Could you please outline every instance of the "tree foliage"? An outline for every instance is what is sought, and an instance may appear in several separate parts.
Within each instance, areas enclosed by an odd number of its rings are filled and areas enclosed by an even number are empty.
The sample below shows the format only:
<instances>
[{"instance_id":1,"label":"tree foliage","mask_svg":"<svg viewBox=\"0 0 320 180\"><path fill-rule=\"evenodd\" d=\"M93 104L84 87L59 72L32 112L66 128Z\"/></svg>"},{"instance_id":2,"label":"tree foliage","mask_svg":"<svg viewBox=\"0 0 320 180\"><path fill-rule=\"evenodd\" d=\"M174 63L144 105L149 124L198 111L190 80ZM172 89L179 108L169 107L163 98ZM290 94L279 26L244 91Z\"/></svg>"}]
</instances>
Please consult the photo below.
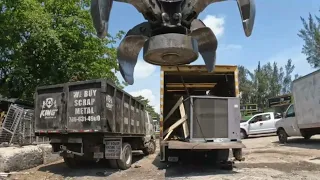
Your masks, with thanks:
<instances>
[{"instance_id":1,"label":"tree foliage","mask_svg":"<svg viewBox=\"0 0 320 180\"><path fill-rule=\"evenodd\" d=\"M5 96L32 100L33 95L36 86L53 84L97 78L107 78L114 82L117 86L122 86L115 75L115 71L118 71L118 66L116 60L116 50L113 46L122 36L124 32L120 32L114 37L110 36L102 40L96 37L95 33L88 10L89 0L73 0L69 1L59 0L4 0L0 2L1 11L0 14L0 83L0 93Z\"/></svg>"},{"instance_id":2,"label":"tree foliage","mask_svg":"<svg viewBox=\"0 0 320 180\"><path fill-rule=\"evenodd\" d=\"M309 13L308 21L305 19L301 17L302 25L303 23L303 27L304 28L299 31L298 36L302 38L303 39L305 44L304 45L302 49L302 53L303 53L307 56L307 60L310 65L315 68L320 68L320 19L318 16L314 16L314 17Z\"/></svg>"},{"instance_id":3,"label":"tree foliage","mask_svg":"<svg viewBox=\"0 0 320 180\"><path fill-rule=\"evenodd\" d=\"M146 106L146 109L149 113L152 118L157 118L157 119L159 118L159 114L155 112L154 107L150 105L150 101L142 96L136 96L138 97L134 97Z\"/></svg>"},{"instance_id":4,"label":"tree foliage","mask_svg":"<svg viewBox=\"0 0 320 180\"><path fill-rule=\"evenodd\" d=\"M248 103L258 104L258 107L262 109L267 107L267 99L273 97L291 92L292 76L293 71L295 67L292 63L292 59L289 59L284 67L279 67L276 62L272 63L268 63L261 66L259 61L257 68L251 72L243 66L238 66L239 72L239 87L241 94L241 104L250 104ZM293 76L295 79L299 77L298 75Z\"/></svg>"}]
</instances>

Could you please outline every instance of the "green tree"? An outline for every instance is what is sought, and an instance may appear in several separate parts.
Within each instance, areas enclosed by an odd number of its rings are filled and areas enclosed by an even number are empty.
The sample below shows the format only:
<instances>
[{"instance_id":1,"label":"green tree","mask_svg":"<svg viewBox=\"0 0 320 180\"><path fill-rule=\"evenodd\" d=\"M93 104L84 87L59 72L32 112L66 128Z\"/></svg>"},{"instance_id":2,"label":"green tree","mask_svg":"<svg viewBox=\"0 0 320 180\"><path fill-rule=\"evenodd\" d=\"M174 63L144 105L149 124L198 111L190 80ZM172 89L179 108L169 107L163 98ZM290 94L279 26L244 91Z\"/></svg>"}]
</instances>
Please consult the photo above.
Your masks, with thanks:
<instances>
[{"instance_id":1,"label":"green tree","mask_svg":"<svg viewBox=\"0 0 320 180\"><path fill-rule=\"evenodd\" d=\"M252 73L243 66L238 66L239 72L239 83L241 95L241 103L244 104L252 103L257 104L260 109L264 109L268 107L267 99L276 96L280 95L284 93L289 93L291 89L292 79L292 73L295 67L292 62L290 58L284 68L282 67L279 68L276 62L261 65L259 61L257 68ZM300 76L296 75L293 77L296 78Z\"/></svg>"},{"instance_id":2,"label":"green tree","mask_svg":"<svg viewBox=\"0 0 320 180\"><path fill-rule=\"evenodd\" d=\"M302 53L303 53L307 56L307 60L310 65L315 68L320 68L320 19L318 16L314 16L314 17L309 13L308 21L301 17L302 25L303 23L303 27L304 28L299 31L298 36L302 38L303 39L305 44L304 45L302 49Z\"/></svg>"},{"instance_id":3,"label":"green tree","mask_svg":"<svg viewBox=\"0 0 320 180\"><path fill-rule=\"evenodd\" d=\"M241 93L241 99L240 99L242 104L246 104L251 102L251 97L253 92L252 83L249 79L250 73L251 75L250 71L243 66L241 65L239 65L238 68L239 76L238 74L239 84L239 89Z\"/></svg>"},{"instance_id":4,"label":"green tree","mask_svg":"<svg viewBox=\"0 0 320 180\"><path fill-rule=\"evenodd\" d=\"M109 36L108 38L102 40L96 37L88 9L89 1L77 0L68 1L58 0L4 0L0 2L2 10L0 14L0 75L0 93L5 96L31 100L36 86L53 84L97 78L108 78L120 87L122 86L113 71L118 71L118 65L116 59L116 50L113 46L123 35L122 30L114 37Z\"/></svg>"},{"instance_id":5,"label":"green tree","mask_svg":"<svg viewBox=\"0 0 320 180\"><path fill-rule=\"evenodd\" d=\"M134 97L146 106L146 110L148 111L152 118L153 117L154 117L158 119L160 116L157 112L156 114L154 107L150 105L150 101L142 96L136 96L138 97Z\"/></svg>"},{"instance_id":6,"label":"green tree","mask_svg":"<svg viewBox=\"0 0 320 180\"><path fill-rule=\"evenodd\" d=\"M292 77L292 73L295 67L292 63L292 61L290 58L287 62L287 64L285 66L285 75L283 80L282 93L282 94L286 94L291 92Z\"/></svg>"},{"instance_id":7,"label":"green tree","mask_svg":"<svg viewBox=\"0 0 320 180\"><path fill-rule=\"evenodd\" d=\"M272 76L270 80L270 97L274 97L279 95L281 90L282 83L283 71L281 68L279 70L277 63L275 62L273 63L272 72Z\"/></svg>"}]
</instances>

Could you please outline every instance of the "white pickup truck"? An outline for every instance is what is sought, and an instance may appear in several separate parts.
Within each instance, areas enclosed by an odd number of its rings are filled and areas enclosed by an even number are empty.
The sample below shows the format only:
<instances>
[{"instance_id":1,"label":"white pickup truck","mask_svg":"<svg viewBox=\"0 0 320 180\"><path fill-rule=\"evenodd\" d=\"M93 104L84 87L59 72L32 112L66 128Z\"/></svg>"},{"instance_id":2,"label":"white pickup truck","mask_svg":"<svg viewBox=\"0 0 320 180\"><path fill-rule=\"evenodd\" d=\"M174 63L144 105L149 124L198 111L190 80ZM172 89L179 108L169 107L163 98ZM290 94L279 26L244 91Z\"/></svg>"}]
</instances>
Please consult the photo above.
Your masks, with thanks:
<instances>
[{"instance_id":1,"label":"white pickup truck","mask_svg":"<svg viewBox=\"0 0 320 180\"><path fill-rule=\"evenodd\" d=\"M271 133L275 133L276 131L275 123L282 118L280 114L276 114L273 112L266 112L264 113L260 113L255 115L248 120L248 121L240 123L240 134L242 139L246 138L250 135L265 134Z\"/></svg>"}]
</instances>

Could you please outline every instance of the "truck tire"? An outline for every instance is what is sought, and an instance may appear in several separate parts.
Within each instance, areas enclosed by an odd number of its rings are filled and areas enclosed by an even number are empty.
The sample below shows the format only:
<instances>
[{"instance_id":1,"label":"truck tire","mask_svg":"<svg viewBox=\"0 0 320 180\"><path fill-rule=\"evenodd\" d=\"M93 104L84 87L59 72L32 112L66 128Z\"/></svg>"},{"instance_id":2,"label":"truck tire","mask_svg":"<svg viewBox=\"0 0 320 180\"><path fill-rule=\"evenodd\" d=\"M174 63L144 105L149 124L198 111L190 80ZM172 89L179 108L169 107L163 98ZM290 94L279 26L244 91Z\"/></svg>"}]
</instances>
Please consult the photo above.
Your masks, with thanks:
<instances>
[{"instance_id":1,"label":"truck tire","mask_svg":"<svg viewBox=\"0 0 320 180\"><path fill-rule=\"evenodd\" d=\"M79 163L78 165L78 162L76 158L64 157L63 156L65 164L70 168L74 168L78 167Z\"/></svg>"},{"instance_id":2,"label":"truck tire","mask_svg":"<svg viewBox=\"0 0 320 180\"><path fill-rule=\"evenodd\" d=\"M307 134L303 135L303 136L305 140L309 140L310 139L312 135Z\"/></svg>"},{"instance_id":3,"label":"truck tire","mask_svg":"<svg viewBox=\"0 0 320 180\"><path fill-rule=\"evenodd\" d=\"M246 139L248 136L246 132L244 131L246 130L240 129L240 135L241 139Z\"/></svg>"},{"instance_id":4,"label":"truck tire","mask_svg":"<svg viewBox=\"0 0 320 180\"><path fill-rule=\"evenodd\" d=\"M244 161L245 158L242 156L242 149L232 149L232 152L235 159L239 161Z\"/></svg>"},{"instance_id":5,"label":"truck tire","mask_svg":"<svg viewBox=\"0 0 320 180\"><path fill-rule=\"evenodd\" d=\"M287 143L288 137L288 136L284 129L279 129L277 133L278 137L280 143L283 144Z\"/></svg>"},{"instance_id":6,"label":"truck tire","mask_svg":"<svg viewBox=\"0 0 320 180\"><path fill-rule=\"evenodd\" d=\"M156 149L156 144L154 140L150 140L149 144L148 142L148 147L142 150L145 155L147 155L154 154Z\"/></svg>"},{"instance_id":7,"label":"truck tire","mask_svg":"<svg viewBox=\"0 0 320 180\"><path fill-rule=\"evenodd\" d=\"M116 160L119 168L122 170L125 170L131 167L132 161L132 149L130 144L128 143L123 143L122 146L122 154L121 159Z\"/></svg>"}]
</instances>

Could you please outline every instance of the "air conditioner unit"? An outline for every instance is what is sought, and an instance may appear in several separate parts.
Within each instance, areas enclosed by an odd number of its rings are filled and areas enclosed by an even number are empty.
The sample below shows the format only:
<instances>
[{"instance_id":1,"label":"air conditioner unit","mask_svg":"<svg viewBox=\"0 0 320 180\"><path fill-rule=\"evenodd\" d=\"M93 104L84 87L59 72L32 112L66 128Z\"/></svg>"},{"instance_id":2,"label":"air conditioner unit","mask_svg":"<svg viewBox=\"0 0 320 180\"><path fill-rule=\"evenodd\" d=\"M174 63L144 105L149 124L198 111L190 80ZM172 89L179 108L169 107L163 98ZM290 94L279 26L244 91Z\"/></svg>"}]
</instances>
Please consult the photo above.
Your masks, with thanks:
<instances>
[{"instance_id":1,"label":"air conditioner unit","mask_svg":"<svg viewBox=\"0 0 320 180\"><path fill-rule=\"evenodd\" d=\"M227 97L205 96L191 96L183 102L188 116L188 120L190 135L190 141L218 141L233 141L240 140L240 122L241 118L240 109L240 102L239 98L235 97Z\"/></svg>"}]
</instances>

